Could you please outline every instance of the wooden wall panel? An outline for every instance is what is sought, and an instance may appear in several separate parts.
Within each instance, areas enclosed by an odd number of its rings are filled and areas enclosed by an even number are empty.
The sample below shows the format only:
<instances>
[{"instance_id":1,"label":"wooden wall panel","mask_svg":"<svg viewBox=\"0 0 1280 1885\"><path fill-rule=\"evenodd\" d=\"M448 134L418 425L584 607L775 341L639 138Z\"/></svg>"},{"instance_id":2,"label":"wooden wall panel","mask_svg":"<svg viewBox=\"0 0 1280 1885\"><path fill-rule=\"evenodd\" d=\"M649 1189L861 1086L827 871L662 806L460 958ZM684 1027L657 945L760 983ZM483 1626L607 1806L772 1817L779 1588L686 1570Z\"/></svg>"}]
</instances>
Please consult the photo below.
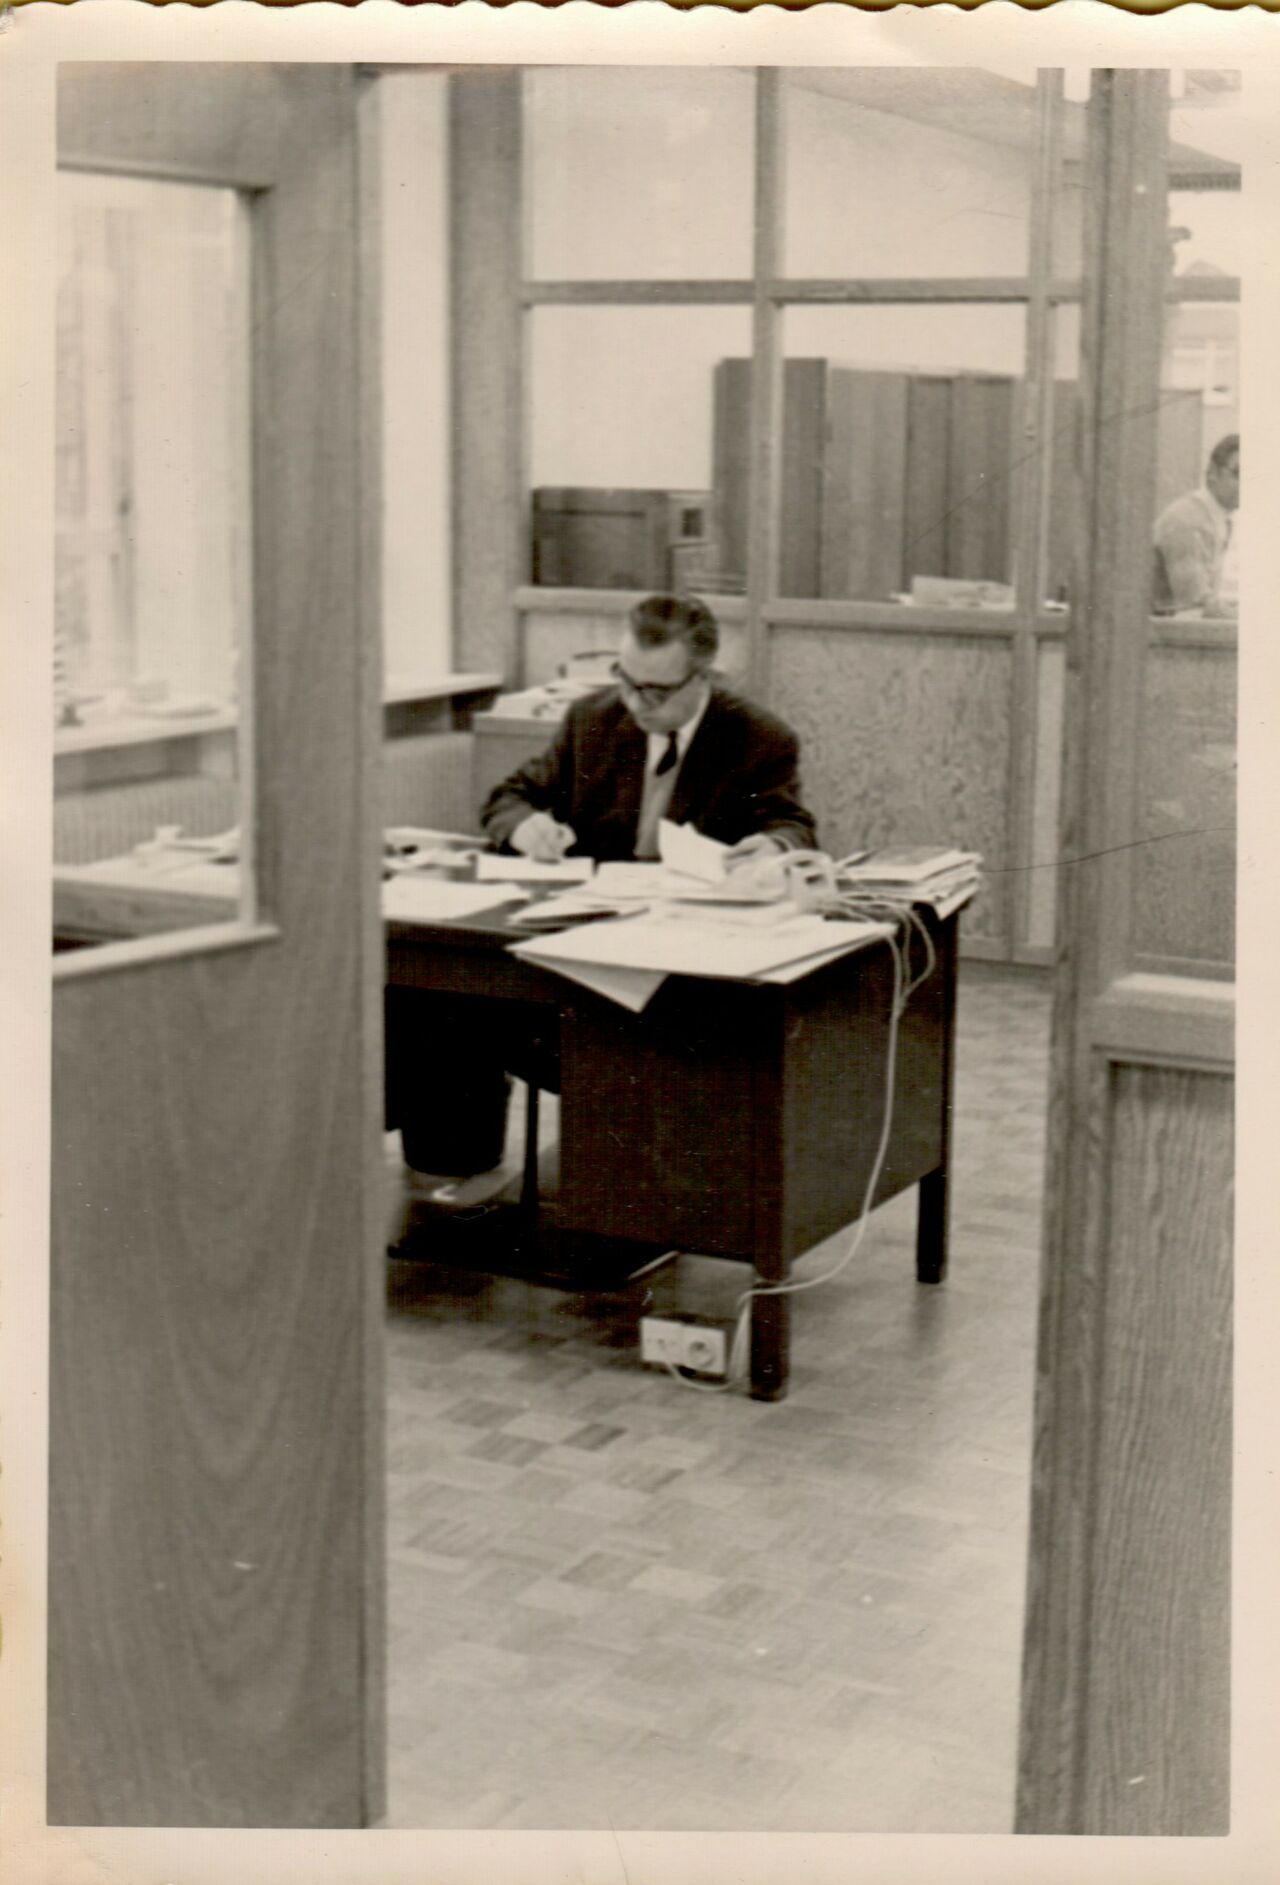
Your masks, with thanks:
<instances>
[{"instance_id":1,"label":"wooden wall panel","mask_svg":"<svg viewBox=\"0 0 1280 1885\"><path fill-rule=\"evenodd\" d=\"M522 365L524 338L518 299L521 267L520 74L509 70L474 68L450 78L451 278L450 316L453 338L451 509L454 581L454 656L459 669L502 671L514 680L517 651L511 592L529 573L528 495L522 447Z\"/></svg>"},{"instance_id":2,"label":"wooden wall panel","mask_svg":"<svg viewBox=\"0 0 1280 1885\"><path fill-rule=\"evenodd\" d=\"M1010 537L1010 471L1013 458L1013 424L1018 384L1010 378L957 374L952 384L946 519L948 575L960 578L1008 583L1012 580Z\"/></svg>"},{"instance_id":3,"label":"wooden wall panel","mask_svg":"<svg viewBox=\"0 0 1280 1885\"><path fill-rule=\"evenodd\" d=\"M1139 956L1183 960L1230 969L1235 948L1236 654L1232 648L1182 648L1150 646L1145 673L1141 759L1141 832L1146 840L1135 855L1134 943Z\"/></svg>"},{"instance_id":4,"label":"wooden wall panel","mask_svg":"<svg viewBox=\"0 0 1280 1885\"><path fill-rule=\"evenodd\" d=\"M1080 1829L1120 1834L1210 1834L1227 1830L1229 1643L1232 1085L1227 1077L1178 1069L1122 1066L1113 1072L1106 1149L1106 1252L1093 1446L1096 1505L1090 1552L1090 1733L1097 1743L1086 1760Z\"/></svg>"},{"instance_id":5,"label":"wooden wall panel","mask_svg":"<svg viewBox=\"0 0 1280 1885\"><path fill-rule=\"evenodd\" d=\"M119 86L102 70L62 98L61 130L73 149L179 168L204 134L241 129L270 186L254 203L254 831L262 911L279 933L216 954L104 967L63 957L53 999L48 1811L55 1824L358 1826L381 1813L382 1631L380 1108L382 940L378 905L381 720L376 589L367 555L378 437L361 402L356 73L340 65L210 68L160 64Z\"/></svg>"},{"instance_id":6,"label":"wooden wall panel","mask_svg":"<svg viewBox=\"0 0 1280 1885\"><path fill-rule=\"evenodd\" d=\"M821 492L822 503L820 593L824 598L889 599L902 587L908 379L902 374L835 369L829 374L826 469Z\"/></svg>"},{"instance_id":7,"label":"wooden wall panel","mask_svg":"<svg viewBox=\"0 0 1280 1885\"><path fill-rule=\"evenodd\" d=\"M361 1190L334 1180L350 1170L361 1088L354 951L337 987L328 956L343 921L338 877L303 948L274 950L267 992L291 1046L264 1054L258 950L58 986L54 1011L51 1338L49 1816L56 1823L358 1825L363 1655L357 1617L365 1575L361 1526L365 1405L359 1336L363 1313ZM331 1025L317 1028L315 1003L322 994Z\"/></svg>"},{"instance_id":8,"label":"wooden wall panel","mask_svg":"<svg viewBox=\"0 0 1280 1885\"><path fill-rule=\"evenodd\" d=\"M908 425L905 472L902 588L909 592L913 576L948 574L947 547L948 467L950 461L951 381L948 376L914 375L909 382Z\"/></svg>"},{"instance_id":9,"label":"wooden wall panel","mask_svg":"<svg viewBox=\"0 0 1280 1885\"><path fill-rule=\"evenodd\" d=\"M113 164L165 176L175 175L254 187L272 182L282 139L288 141L294 123L305 129L309 106L299 93L292 68L286 65L201 62L201 86L192 89L186 110L180 162L161 154L171 128L172 82L164 63L70 62L59 67L57 108L59 162L102 168L102 153L110 146Z\"/></svg>"},{"instance_id":10,"label":"wooden wall panel","mask_svg":"<svg viewBox=\"0 0 1280 1885\"><path fill-rule=\"evenodd\" d=\"M964 920L968 938L1003 939L1007 924L1006 880L998 873L1006 861L1012 655L1004 638L785 628L773 631L771 704L801 735L806 796L816 814L822 846L838 856L859 845L939 840L981 851L992 870L985 889Z\"/></svg>"}]
</instances>

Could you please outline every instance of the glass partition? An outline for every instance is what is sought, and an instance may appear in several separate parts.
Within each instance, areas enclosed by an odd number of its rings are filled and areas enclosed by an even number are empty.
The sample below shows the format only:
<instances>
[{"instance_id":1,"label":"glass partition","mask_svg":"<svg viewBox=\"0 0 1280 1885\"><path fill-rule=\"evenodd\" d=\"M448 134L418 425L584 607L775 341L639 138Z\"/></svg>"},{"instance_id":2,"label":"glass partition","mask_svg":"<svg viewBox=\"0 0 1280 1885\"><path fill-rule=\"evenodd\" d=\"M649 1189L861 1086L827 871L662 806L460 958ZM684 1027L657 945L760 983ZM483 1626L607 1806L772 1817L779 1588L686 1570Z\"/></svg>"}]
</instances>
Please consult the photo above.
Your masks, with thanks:
<instances>
[{"instance_id":1,"label":"glass partition","mask_svg":"<svg viewBox=\"0 0 1280 1885\"><path fill-rule=\"evenodd\" d=\"M525 275L541 280L747 278L752 268L754 132L754 74L729 68L548 67L527 71L524 77L525 195L528 246Z\"/></svg>"},{"instance_id":2,"label":"glass partition","mask_svg":"<svg viewBox=\"0 0 1280 1885\"><path fill-rule=\"evenodd\" d=\"M529 314L530 446L530 577L536 584L590 588L723 590L741 587L741 547L726 548L713 495L713 467L722 461L716 393L724 361L749 355L752 319L746 307L621 307L617 308L543 307ZM744 499L746 461L736 467ZM737 529L740 507L733 507L732 526Z\"/></svg>"},{"instance_id":3,"label":"glass partition","mask_svg":"<svg viewBox=\"0 0 1280 1885\"><path fill-rule=\"evenodd\" d=\"M822 67L787 70L784 93L786 273L792 277L853 278L1020 277L1027 273L1029 213L1036 144L1035 87L978 69Z\"/></svg>"},{"instance_id":4,"label":"glass partition","mask_svg":"<svg viewBox=\"0 0 1280 1885\"><path fill-rule=\"evenodd\" d=\"M1239 75L1225 70L1170 74L1167 286L1161 360L1161 410L1152 547L1152 608L1143 675L1138 811L1142 842L1135 855L1134 949L1137 966L1214 978L1231 977L1234 957L1238 560L1245 510L1242 485L1238 282L1244 259L1240 165Z\"/></svg>"},{"instance_id":5,"label":"glass partition","mask_svg":"<svg viewBox=\"0 0 1280 1885\"><path fill-rule=\"evenodd\" d=\"M939 607L1009 608L1013 601L1013 477L1021 412L1025 314L1020 304L788 308L783 319L784 367L779 593L788 597L850 598ZM717 439L726 431L717 413Z\"/></svg>"},{"instance_id":6,"label":"glass partition","mask_svg":"<svg viewBox=\"0 0 1280 1885\"><path fill-rule=\"evenodd\" d=\"M247 205L235 190L67 171L59 176L55 508L55 915L62 944L107 940L236 918L249 891L236 867L236 828L248 826L240 803L242 698L247 681L250 610L249 234Z\"/></svg>"},{"instance_id":7,"label":"glass partition","mask_svg":"<svg viewBox=\"0 0 1280 1885\"><path fill-rule=\"evenodd\" d=\"M1167 291L1161 365L1162 421L1153 541L1152 611L1161 616L1234 617L1238 604L1237 564L1241 515L1238 304L1233 293L1214 294L1217 283L1237 285L1244 254L1239 156L1239 74L1225 71L1177 71L1170 75L1167 223Z\"/></svg>"}]
</instances>

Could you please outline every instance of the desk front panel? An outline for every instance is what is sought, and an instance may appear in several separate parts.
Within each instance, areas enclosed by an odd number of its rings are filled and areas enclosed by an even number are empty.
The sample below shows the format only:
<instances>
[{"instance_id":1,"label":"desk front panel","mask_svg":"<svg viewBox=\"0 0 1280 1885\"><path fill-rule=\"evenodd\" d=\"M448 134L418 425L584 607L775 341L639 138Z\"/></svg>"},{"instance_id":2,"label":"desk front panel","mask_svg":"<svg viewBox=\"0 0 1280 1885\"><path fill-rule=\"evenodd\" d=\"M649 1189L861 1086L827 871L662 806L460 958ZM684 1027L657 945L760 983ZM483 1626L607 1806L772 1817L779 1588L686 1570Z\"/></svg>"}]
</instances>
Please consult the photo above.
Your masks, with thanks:
<instances>
[{"instance_id":1,"label":"desk front panel","mask_svg":"<svg viewBox=\"0 0 1280 1885\"><path fill-rule=\"evenodd\" d=\"M507 946L517 933L479 920L470 928L411 929L394 924L387 924L386 976L390 984L505 1001L536 1003L558 1009L570 995L570 983L511 954Z\"/></svg>"},{"instance_id":2,"label":"desk front panel","mask_svg":"<svg viewBox=\"0 0 1280 1885\"><path fill-rule=\"evenodd\" d=\"M554 1215L561 1228L747 1260L774 1271L857 1217L865 1195L883 1121L893 977L889 948L878 944L822 968L789 987L760 987L710 979L669 977L640 1015L508 953L509 932L497 917L480 917L469 928L388 929L388 982L511 1006L513 1033L533 1009L558 1022L561 1086L561 1179ZM949 969L956 945L954 920L938 930L940 962L929 982L914 994L899 1029L893 1130L875 1202L884 1202L944 1161Z\"/></svg>"},{"instance_id":3,"label":"desk front panel","mask_svg":"<svg viewBox=\"0 0 1280 1885\"><path fill-rule=\"evenodd\" d=\"M639 1016L586 991L575 991L561 1024L561 1188L557 1212L566 1228L744 1258L751 1257L758 1240L757 1208L762 1188L754 1150L761 1134L776 1143L781 1121L779 1084L781 993L724 982L669 978Z\"/></svg>"},{"instance_id":4,"label":"desk front panel","mask_svg":"<svg viewBox=\"0 0 1280 1885\"><path fill-rule=\"evenodd\" d=\"M889 949L876 946L817 971L787 989L671 978L639 1017L578 990L562 1013L561 1187L559 1214L568 1227L752 1260L766 1270L786 1263L858 1216L873 1165L883 1117L893 977ZM939 972L914 996L900 1030L893 1131L875 1201L882 1202L938 1167L944 1156L945 1058L945 977Z\"/></svg>"}]
</instances>

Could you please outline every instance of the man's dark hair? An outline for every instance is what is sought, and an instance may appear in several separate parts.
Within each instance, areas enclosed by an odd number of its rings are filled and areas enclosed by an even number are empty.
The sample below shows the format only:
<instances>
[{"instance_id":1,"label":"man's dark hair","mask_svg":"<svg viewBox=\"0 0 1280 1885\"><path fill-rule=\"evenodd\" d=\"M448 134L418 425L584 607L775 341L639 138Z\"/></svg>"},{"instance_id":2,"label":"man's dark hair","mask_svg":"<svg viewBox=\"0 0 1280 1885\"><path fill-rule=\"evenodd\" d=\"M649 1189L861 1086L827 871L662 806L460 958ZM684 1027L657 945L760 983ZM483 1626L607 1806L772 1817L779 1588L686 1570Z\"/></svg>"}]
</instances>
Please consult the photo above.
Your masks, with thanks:
<instances>
[{"instance_id":1,"label":"man's dark hair","mask_svg":"<svg viewBox=\"0 0 1280 1885\"><path fill-rule=\"evenodd\" d=\"M1240 442L1238 434L1230 434L1219 440L1212 450L1208 462L1208 470L1220 470L1226 467L1230 458L1239 458Z\"/></svg>"},{"instance_id":2,"label":"man's dark hair","mask_svg":"<svg viewBox=\"0 0 1280 1885\"><path fill-rule=\"evenodd\" d=\"M635 605L630 614L630 627L636 641L642 647L659 647L683 640L696 667L709 666L718 649L718 624L710 609L699 598L662 594L647 597Z\"/></svg>"}]
</instances>

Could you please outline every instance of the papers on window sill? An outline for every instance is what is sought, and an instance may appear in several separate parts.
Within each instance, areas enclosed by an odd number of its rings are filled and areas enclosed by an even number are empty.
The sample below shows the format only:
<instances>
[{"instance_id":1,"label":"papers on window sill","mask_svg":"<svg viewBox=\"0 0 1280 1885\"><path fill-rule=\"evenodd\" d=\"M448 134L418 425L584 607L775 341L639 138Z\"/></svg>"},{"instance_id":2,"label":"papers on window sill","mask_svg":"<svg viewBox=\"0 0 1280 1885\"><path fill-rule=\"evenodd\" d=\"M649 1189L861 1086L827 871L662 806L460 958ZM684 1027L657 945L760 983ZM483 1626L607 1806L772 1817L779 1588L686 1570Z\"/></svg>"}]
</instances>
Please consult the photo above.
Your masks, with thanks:
<instances>
[{"instance_id":1,"label":"papers on window sill","mask_svg":"<svg viewBox=\"0 0 1280 1885\"><path fill-rule=\"evenodd\" d=\"M647 914L629 920L586 925L548 938L535 937L514 946L514 953L575 978L584 967L594 973L590 985L622 1001L624 982L600 971L626 971L626 987L633 995L638 985L631 980L639 971L658 980L670 973L733 980L794 980L811 969L892 932L885 922L829 921L803 914L766 927L737 927L691 917L679 921Z\"/></svg>"},{"instance_id":2,"label":"papers on window sill","mask_svg":"<svg viewBox=\"0 0 1280 1885\"><path fill-rule=\"evenodd\" d=\"M526 898L529 892L513 884L469 884L400 873L382 886L382 908L384 919L409 923L422 923L440 920L459 920Z\"/></svg>"}]
</instances>

